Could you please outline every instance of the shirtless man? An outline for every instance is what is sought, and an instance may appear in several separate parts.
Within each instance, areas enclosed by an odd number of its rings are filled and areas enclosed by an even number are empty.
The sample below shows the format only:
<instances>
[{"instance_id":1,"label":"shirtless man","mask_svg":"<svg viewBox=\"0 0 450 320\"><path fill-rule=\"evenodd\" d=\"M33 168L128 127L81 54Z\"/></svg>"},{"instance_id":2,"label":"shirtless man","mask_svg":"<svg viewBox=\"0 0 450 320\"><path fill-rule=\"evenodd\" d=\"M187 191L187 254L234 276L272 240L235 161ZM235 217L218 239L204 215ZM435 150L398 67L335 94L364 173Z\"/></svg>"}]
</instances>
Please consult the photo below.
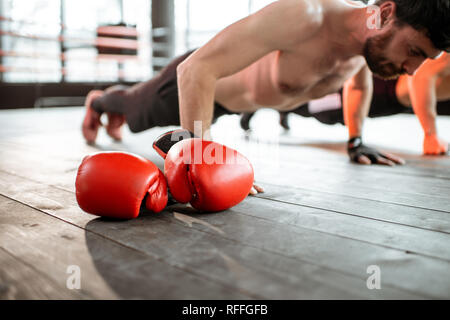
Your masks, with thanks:
<instances>
[{"instance_id":1,"label":"shirtless man","mask_svg":"<svg viewBox=\"0 0 450 320\"><path fill-rule=\"evenodd\" d=\"M450 54L445 53L437 59L425 61L413 76L404 75L395 80L384 81L375 77L373 79L374 91L368 116L373 118L405 113L416 113L424 131L423 150L423 155L445 155L448 151L448 143L439 137L437 133L436 120L436 115L450 115ZM313 117L324 124L344 124L344 117L342 109L343 99L341 89L338 93L332 94L324 98L312 101L289 112L280 112L280 125L289 131L288 114L293 113L306 117ZM244 113L241 117L241 127L245 130L250 130L249 123L254 113ZM356 120L363 122L364 118ZM378 153L374 149L372 153Z\"/></svg>"},{"instance_id":2,"label":"shirtless man","mask_svg":"<svg viewBox=\"0 0 450 320\"><path fill-rule=\"evenodd\" d=\"M100 123L100 116L104 111L108 116L107 133L115 139L121 139L120 126L126 121L134 133L156 126L179 125L192 132L196 131L193 123L200 121L203 138L209 138L209 128L214 118L227 113L253 112L261 108L271 108L283 111L291 110L308 101L337 91L349 79L346 85L349 109L348 118L359 119L367 112L372 94L372 72L384 78L396 77L404 73L412 74L428 58L436 58L441 52L450 50L450 34L448 20L450 13L449 0L378 0L378 11L370 10L360 3L343 0L280 0L227 27L201 48L176 59L153 79L130 88L112 87L103 92L94 90L87 97L83 133L87 142L94 143ZM389 155L375 158L377 163L402 162L399 158ZM358 125L350 130L350 139L357 138L360 129Z\"/></svg>"}]
</instances>

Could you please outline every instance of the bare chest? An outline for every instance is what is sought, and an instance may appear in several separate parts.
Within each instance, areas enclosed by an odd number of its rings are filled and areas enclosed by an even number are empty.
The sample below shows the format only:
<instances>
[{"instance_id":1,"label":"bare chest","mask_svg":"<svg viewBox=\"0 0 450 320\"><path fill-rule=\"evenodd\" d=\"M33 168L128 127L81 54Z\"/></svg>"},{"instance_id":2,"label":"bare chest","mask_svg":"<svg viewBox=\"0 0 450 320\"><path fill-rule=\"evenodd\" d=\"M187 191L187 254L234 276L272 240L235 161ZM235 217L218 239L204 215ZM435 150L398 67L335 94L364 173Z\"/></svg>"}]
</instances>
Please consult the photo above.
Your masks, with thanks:
<instances>
[{"instance_id":1,"label":"bare chest","mask_svg":"<svg viewBox=\"0 0 450 320\"><path fill-rule=\"evenodd\" d=\"M329 93L335 92L341 88L346 80L350 78L359 71L364 64L364 59L361 57L355 57L347 59L338 58L330 52L315 53L313 52L305 54L303 51L301 54L283 53L280 52L274 62L273 71L273 82L278 88L281 94L291 96L303 96L312 99L321 97Z\"/></svg>"}]
</instances>

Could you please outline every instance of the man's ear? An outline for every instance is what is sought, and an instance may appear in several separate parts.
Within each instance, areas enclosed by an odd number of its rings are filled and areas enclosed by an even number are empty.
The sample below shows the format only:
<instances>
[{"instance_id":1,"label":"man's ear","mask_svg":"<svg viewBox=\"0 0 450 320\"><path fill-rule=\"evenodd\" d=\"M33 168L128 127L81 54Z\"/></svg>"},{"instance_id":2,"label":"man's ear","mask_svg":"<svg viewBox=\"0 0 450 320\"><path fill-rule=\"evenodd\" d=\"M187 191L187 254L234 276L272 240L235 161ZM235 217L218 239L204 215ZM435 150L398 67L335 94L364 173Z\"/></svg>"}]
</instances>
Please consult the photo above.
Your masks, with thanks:
<instances>
[{"instance_id":1,"label":"man's ear","mask_svg":"<svg viewBox=\"0 0 450 320\"><path fill-rule=\"evenodd\" d=\"M384 26L391 21L394 21L396 17L396 4L392 1L386 1L380 5L380 18L381 26Z\"/></svg>"}]
</instances>

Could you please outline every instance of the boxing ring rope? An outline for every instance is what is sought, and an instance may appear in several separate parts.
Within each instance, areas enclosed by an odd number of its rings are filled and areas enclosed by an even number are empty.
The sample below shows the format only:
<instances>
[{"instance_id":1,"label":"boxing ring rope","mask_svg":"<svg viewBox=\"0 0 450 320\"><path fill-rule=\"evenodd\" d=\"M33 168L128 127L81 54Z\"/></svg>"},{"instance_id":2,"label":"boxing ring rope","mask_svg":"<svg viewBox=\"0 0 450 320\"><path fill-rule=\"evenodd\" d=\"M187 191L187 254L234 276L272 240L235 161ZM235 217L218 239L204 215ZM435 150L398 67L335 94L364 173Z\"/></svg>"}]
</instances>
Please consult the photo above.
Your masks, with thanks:
<instances>
[{"instance_id":1,"label":"boxing ring rope","mask_svg":"<svg viewBox=\"0 0 450 320\"><path fill-rule=\"evenodd\" d=\"M5 64L3 60L0 66L0 73L6 73L10 72L38 74L53 73L57 72L61 76L63 82L65 77L72 73L66 68L65 63L69 61L82 63L85 62L92 62L97 64L102 61L116 62L119 66L117 73L118 79L123 79L127 76L131 77L140 78L137 74L132 75L123 70L122 65L127 62L140 63L144 62L138 55L139 50L150 48L150 43L140 41L138 32L136 28L127 26L114 26L110 25L97 27L95 30L91 29L81 29L69 28L63 24L53 23L40 23L39 21L27 20L16 20L4 16L0 16L0 21L6 23L12 24L17 23L29 25L35 25L51 27L57 27L60 31L60 35L50 36L28 32L21 32L14 30L6 30L2 26L0 29L0 36L21 39L28 39L31 41L46 41L60 44L60 53L51 54L46 52L28 52L20 50L0 50L0 57L19 58L34 60L29 63L36 64L37 61L49 60L58 61L63 66L59 68L24 67ZM96 56L92 57L68 55L67 51L88 48L97 49ZM87 33L96 33L96 37L89 37L71 36L63 34L68 32ZM109 73L101 72L95 72L95 75L105 75ZM77 73L81 73L79 68L77 66Z\"/></svg>"}]
</instances>

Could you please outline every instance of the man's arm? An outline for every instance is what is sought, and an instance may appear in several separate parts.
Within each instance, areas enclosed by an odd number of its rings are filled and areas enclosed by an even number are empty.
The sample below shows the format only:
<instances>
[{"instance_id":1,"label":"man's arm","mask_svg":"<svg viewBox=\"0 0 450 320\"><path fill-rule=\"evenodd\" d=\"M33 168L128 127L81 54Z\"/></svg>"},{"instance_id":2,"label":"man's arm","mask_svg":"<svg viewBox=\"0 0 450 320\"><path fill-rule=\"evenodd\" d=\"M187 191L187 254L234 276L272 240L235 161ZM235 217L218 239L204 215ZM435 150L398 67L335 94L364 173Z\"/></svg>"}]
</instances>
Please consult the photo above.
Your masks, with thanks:
<instances>
[{"instance_id":1,"label":"man's arm","mask_svg":"<svg viewBox=\"0 0 450 320\"><path fill-rule=\"evenodd\" d=\"M344 120L349 132L348 152L351 160L362 164L375 164L394 165L395 163L404 164L404 160L388 153L382 153L372 148L365 146L362 142L362 133L363 123L369 112L373 91L373 83L372 74L365 64L359 72L345 83L343 93L343 104Z\"/></svg>"},{"instance_id":2,"label":"man's arm","mask_svg":"<svg viewBox=\"0 0 450 320\"><path fill-rule=\"evenodd\" d=\"M446 54L435 60L429 59L419 68L414 76L408 78L408 90L414 111L419 120L424 131L423 154L434 155L445 154L448 150L448 143L438 137L436 123L436 106L437 102L436 91L437 82L439 78L450 74L450 54Z\"/></svg>"},{"instance_id":3,"label":"man's arm","mask_svg":"<svg viewBox=\"0 0 450 320\"><path fill-rule=\"evenodd\" d=\"M321 25L321 14L317 2L310 0L282 0L273 3L253 14L227 27L205 45L196 51L177 68L180 110L180 121L183 128L194 132L194 121L201 121L203 136L210 127L213 115L213 109L216 80L234 74L238 72L272 51L279 50L288 50L295 44L310 38Z\"/></svg>"},{"instance_id":4,"label":"man's arm","mask_svg":"<svg viewBox=\"0 0 450 320\"><path fill-rule=\"evenodd\" d=\"M359 72L345 83L343 93L343 104L344 120L349 132L349 137L350 139L362 136L362 129L364 120L367 116L369 111L373 90L373 82L371 73L368 67L365 65Z\"/></svg>"}]
</instances>

